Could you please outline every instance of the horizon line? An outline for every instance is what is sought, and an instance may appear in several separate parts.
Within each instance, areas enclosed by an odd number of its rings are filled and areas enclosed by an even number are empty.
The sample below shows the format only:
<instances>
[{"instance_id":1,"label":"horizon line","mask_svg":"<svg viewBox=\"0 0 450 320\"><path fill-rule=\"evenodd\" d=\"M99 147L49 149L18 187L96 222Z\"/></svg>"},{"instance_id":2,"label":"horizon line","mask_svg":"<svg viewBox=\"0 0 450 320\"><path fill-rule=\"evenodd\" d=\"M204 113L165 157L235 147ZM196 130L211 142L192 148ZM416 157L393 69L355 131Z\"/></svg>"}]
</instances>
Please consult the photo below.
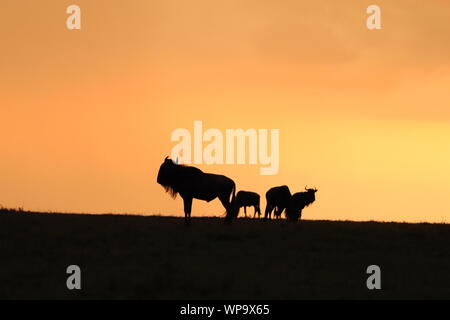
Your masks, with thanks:
<instances>
[{"instance_id":1,"label":"horizon line","mask_svg":"<svg viewBox=\"0 0 450 320\"><path fill-rule=\"evenodd\" d=\"M64 215L74 215L97 216L112 216L110 215L123 216L148 217L179 218L184 220L184 216L180 215L166 214L161 214L131 213L124 213L104 212L100 213L86 212L50 211L43 211L25 210L21 207L17 208L9 208L0 206L0 214L10 213L11 214L19 214L23 213L32 214ZM327 222L343 222L366 223L407 224L434 224L447 225L450 223L448 222L413 221L397 221L393 220L389 221L385 220L362 220L334 219L301 219L298 223L302 221ZM226 216L201 215L192 216L193 219L209 218L224 219ZM235 219L240 219L264 221L264 218L242 217L238 217ZM276 219L272 219L270 220L276 221ZM287 220L283 218L283 221Z\"/></svg>"}]
</instances>

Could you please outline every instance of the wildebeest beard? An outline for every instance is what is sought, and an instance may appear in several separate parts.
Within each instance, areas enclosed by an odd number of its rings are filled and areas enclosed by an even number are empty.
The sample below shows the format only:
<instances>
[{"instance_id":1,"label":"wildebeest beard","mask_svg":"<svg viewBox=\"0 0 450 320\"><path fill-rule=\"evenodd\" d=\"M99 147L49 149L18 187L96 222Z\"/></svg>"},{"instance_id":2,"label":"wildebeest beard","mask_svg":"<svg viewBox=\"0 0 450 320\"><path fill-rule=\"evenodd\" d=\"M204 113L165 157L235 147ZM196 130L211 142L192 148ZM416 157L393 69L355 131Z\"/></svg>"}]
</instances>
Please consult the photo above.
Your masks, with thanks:
<instances>
[{"instance_id":1,"label":"wildebeest beard","mask_svg":"<svg viewBox=\"0 0 450 320\"><path fill-rule=\"evenodd\" d=\"M315 201L315 199L314 194L308 193L306 197L305 198L304 203L305 207L307 207Z\"/></svg>"},{"instance_id":2,"label":"wildebeest beard","mask_svg":"<svg viewBox=\"0 0 450 320\"><path fill-rule=\"evenodd\" d=\"M164 186L163 186L166 192L170 194L170 195L174 200L177 196L178 192L172 187L168 185Z\"/></svg>"},{"instance_id":3,"label":"wildebeest beard","mask_svg":"<svg viewBox=\"0 0 450 320\"><path fill-rule=\"evenodd\" d=\"M185 169L191 168L193 167L187 167L183 165L174 164L170 159L166 159L159 171L158 175L157 182L162 185L166 192L170 194L171 197L175 199L178 193L177 186L179 180L183 180L188 178L186 174Z\"/></svg>"}]
</instances>

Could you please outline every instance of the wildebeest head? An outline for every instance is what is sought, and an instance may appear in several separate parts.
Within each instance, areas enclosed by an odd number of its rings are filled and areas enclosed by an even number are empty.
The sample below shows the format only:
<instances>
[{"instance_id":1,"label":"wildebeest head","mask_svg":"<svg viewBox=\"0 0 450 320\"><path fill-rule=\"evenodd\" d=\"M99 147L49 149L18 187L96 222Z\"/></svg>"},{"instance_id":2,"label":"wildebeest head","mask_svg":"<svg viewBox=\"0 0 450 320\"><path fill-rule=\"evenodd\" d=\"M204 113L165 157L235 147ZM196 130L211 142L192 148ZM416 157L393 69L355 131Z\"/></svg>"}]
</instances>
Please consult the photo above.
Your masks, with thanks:
<instances>
[{"instance_id":1,"label":"wildebeest head","mask_svg":"<svg viewBox=\"0 0 450 320\"><path fill-rule=\"evenodd\" d=\"M164 161L160 167L157 178L157 183L158 183L164 187L165 191L170 193L170 195L174 198L176 197L177 193L174 189L174 185L176 181L177 173L179 165L175 163L168 157L167 156L164 160Z\"/></svg>"},{"instance_id":2,"label":"wildebeest head","mask_svg":"<svg viewBox=\"0 0 450 320\"><path fill-rule=\"evenodd\" d=\"M308 206L315 201L315 194L318 190L315 188L308 188L306 185L305 188L306 193L305 200L305 206Z\"/></svg>"}]
</instances>

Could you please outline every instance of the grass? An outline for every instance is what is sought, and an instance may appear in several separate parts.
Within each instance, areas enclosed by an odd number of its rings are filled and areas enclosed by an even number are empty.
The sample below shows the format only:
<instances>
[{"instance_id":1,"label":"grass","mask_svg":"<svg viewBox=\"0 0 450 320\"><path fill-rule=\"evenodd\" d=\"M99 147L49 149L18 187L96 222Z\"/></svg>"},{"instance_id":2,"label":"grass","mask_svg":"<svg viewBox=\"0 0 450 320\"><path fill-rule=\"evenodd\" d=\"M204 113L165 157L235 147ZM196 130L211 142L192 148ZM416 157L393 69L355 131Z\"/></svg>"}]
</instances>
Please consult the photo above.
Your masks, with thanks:
<instances>
[{"instance_id":1,"label":"grass","mask_svg":"<svg viewBox=\"0 0 450 320\"><path fill-rule=\"evenodd\" d=\"M182 218L168 217L120 215L83 215L32 213L20 210L0 209L0 299L404 299L450 299L450 225L335 221L302 221L298 223L241 219L228 226L219 218L193 218L191 226L185 226ZM73 264L80 265L82 272L82 291L69 291L66 287L66 267ZM368 290L366 286L366 268L373 263L381 267L382 290Z\"/></svg>"}]
</instances>

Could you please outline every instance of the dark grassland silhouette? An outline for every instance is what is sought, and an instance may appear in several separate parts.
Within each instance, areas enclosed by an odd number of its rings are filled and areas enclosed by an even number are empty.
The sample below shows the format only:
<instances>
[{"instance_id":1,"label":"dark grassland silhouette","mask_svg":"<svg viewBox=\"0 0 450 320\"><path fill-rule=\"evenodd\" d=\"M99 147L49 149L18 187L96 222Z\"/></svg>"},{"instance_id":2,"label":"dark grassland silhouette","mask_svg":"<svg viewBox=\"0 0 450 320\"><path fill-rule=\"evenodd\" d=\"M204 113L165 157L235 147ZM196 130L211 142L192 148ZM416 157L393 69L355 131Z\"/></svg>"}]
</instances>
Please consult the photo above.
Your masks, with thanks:
<instances>
[{"instance_id":1,"label":"dark grassland silhouette","mask_svg":"<svg viewBox=\"0 0 450 320\"><path fill-rule=\"evenodd\" d=\"M24 214L26 212L23 207L13 208L7 208L0 205L0 214L3 213L9 213L20 214Z\"/></svg>"},{"instance_id":2,"label":"dark grassland silhouette","mask_svg":"<svg viewBox=\"0 0 450 320\"><path fill-rule=\"evenodd\" d=\"M235 199L235 193L236 187L233 180L223 175L205 173L199 169L194 167L176 164L167 156L160 167L156 181L166 189L174 199L178 193L182 197L184 202L185 221L188 225L190 223L192 204L193 198L209 202L218 197L226 211L226 221L231 222L233 218L237 216L236 208L233 204Z\"/></svg>"},{"instance_id":3,"label":"dark grassland silhouette","mask_svg":"<svg viewBox=\"0 0 450 320\"><path fill-rule=\"evenodd\" d=\"M288 205L291 198L291 193L288 186L284 185L282 186L274 187L270 189L266 192L266 202L265 219L271 219L271 215L273 210L275 210L274 215L278 220L280 218L283 211Z\"/></svg>"},{"instance_id":4,"label":"dark grassland silhouette","mask_svg":"<svg viewBox=\"0 0 450 320\"><path fill-rule=\"evenodd\" d=\"M230 228L221 223L219 218L192 217L193 223L189 229L183 225L184 218L149 216L117 215L50 214L27 212L21 213L4 210L0 215L0 299L448 299L450 295L450 256L448 246L450 242L450 225L335 221L319 221L303 220L301 224L283 220L276 223L255 219L241 219ZM66 290L67 267L73 264L80 266L82 290ZM366 269L372 263L381 267L381 290L368 290Z\"/></svg>"},{"instance_id":5,"label":"dark grassland silhouette","mask_svg":"<svg viewBox=\"0 0 450 320\"><path fill-rule=\"evenodd\" d=\"M301 217L302 210L306 207L312 204L315 200L315 194L318 190L314 188L309 188L305 187L306 192L300 192L293 194L286 209L286 217L288 220L295 221L299 220Z\"/></svg>"},{"instance_id":6,"label":"dark grassland silhouette","mask_svg":"<svg viewBox=\"0 0 450 320\"><path fill-rule=\"evenodd\" d=\"M236 196L235 203L234 205L237 206L238 214L239 212L239 208L244 207L244 214L246 218L246 208L247 206L252 207L253 205L254 209L254 213L253 217L255 217L257 213L259 219L261 214L260 207L260 195L254 192L244 191L239 191Z\"/></svg>"}]
</instances>

